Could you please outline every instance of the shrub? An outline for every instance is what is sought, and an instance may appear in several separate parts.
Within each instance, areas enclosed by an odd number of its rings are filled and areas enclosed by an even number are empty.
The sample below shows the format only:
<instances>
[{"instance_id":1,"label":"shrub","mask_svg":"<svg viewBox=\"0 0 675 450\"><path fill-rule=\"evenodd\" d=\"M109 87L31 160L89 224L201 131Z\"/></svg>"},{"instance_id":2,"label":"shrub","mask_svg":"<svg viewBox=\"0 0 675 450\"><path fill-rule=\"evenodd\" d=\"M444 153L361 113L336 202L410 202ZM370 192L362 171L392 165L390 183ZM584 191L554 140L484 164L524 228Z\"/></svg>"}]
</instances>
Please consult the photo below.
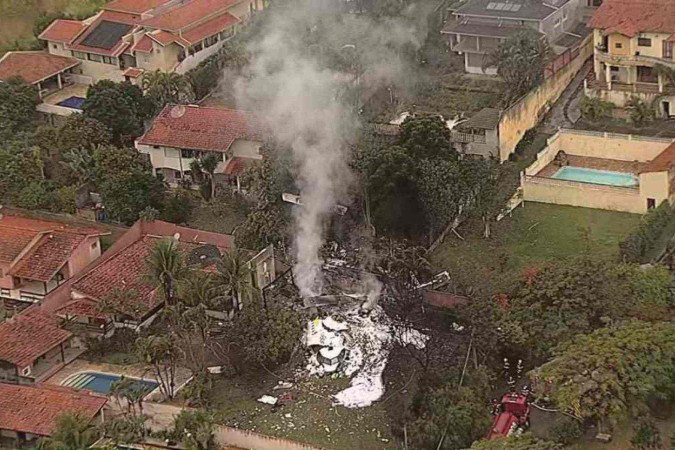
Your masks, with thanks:
<instances>
[{"instance_id":1,"label":"shrub","mask_svg":"<svg viewBox=\"0 0 675 450\"><path fill-rule=\"evenodd\" d=\"M556 420L551 430L551 436L555 442L565 445L569 445L581 437L582 433L581 427L578 421L572 418L564 416Z\"/></svg>"},{"instance_id":2,"label":"shrub","mask_svg":"<svg viewBox=\"0 0 675 450\"><path fill-rule=\"evenodd\" d=\"M191 214L194 207L194 203L190 192L182 190L176 190L173 194L168 196L164 203L161 214L161 219L169 222L178 224L185 223L189 220Z\"/></svg>"},{"instance_id":3,"label":"shrub","mask_svg":"<svg viewBox=\"0 0 675 450\"><path fill-rule=\"evenodd\" d=\"M650 210L644 217L637 229L632 232L619 244L621 257L626 262L640 262L642 258L653 245L673 217L673 211L667 201L664 201L656 208Z\"/></svg>"},{"instance_id":4,"label":"shrub","mask_svg":"<svg viewBox=\"0 0 675 450\"><path fill-rule=\"evenodd\" d=\"M655 112L653 107L638 97L634 96L625 104L630 110L630 116L631 120L635 126L640 127L649 122L653 121L655 118Z\"/></svg>"},{"instance_id":5,"label":"shrub","mask_svg":"<svg viewBox=\"0 0 675 450\"><path fill-rule=\"evenodd\" d=\"M612 103L593 97L589 97L585 96L580 103L581 114L584 119L592 122L596 122L602 119L610 116L614 106Z\"/></svg>"},{"instance_id":6,"label":"shrub","mask_svg":"<svg viewBox=\"0 0 675 450\"><path fill-rule=\"evenodd\" d=\"M659 430L656 427L653 422L644 420L638 423L635 428L635 433L631 441L632 447L639 450L656 449L661 448L662 442Z\"/></svg>"}]
</instances>

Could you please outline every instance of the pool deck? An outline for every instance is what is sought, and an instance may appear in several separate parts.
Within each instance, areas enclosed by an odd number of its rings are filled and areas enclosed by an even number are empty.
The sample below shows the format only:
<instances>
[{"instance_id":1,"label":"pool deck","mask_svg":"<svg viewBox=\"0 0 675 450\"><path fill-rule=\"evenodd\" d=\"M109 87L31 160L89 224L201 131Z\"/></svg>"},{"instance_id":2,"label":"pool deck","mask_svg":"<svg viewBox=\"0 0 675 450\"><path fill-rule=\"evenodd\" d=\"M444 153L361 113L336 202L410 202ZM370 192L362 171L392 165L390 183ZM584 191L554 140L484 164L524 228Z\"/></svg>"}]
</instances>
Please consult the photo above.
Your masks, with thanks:
<instances>
[{"instance_id":1,"label":"pool deck","mask_svg":"<svg viewBox=\"0 0 675 450\"><path fill-rule=\"evenodd\" d=\"M152 371L151 368L137 365L117 365L87 361L83 359L77 359L64 367L54 375L44 381L49 384L60 385L68 378L80 372L99 372L137 378L143 378L155 381L157 380ZM181 386L190 376L190 372L186 369L176 368L176 386Z\"/></svg>"},{"instance_id":2,"label":"pool deck","mask_svg":"<svg viewBox=\"0 0 675 450\"><path fill-rule=\"evenodd\" d=\"M577 156L568 154L567 159L570 166L591 169L627 173L637 175L645 165L646 163L627 161L622 161L609 159ZM537 176L550 178L561 168L557 163L551 162L535 175Z\"/></svg>"},{"instance_id":3,"label":"pool deck","mask_svg":"<svg viewBox=\"0 0 675 450\"><path fill-rule=\"evenodd\" d=\"M70 85L66 86L59 90L57 90L44 97L43 97L42 101L47 104L52 105L58 105L58 103L68 98L73 97L77 97L86 98L87 91L89 87L88 85L75 83Z\"/></svg>"}]
</instances>

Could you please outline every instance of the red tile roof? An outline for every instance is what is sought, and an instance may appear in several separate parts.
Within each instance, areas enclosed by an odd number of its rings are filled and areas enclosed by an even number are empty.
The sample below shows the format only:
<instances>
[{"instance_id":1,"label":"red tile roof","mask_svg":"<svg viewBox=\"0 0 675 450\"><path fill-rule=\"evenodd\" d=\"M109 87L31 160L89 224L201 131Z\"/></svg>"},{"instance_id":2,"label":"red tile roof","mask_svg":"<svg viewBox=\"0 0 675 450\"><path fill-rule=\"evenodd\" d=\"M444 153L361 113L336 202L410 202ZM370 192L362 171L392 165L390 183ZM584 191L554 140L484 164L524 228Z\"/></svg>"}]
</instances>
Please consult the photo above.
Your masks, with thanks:
<instances>
[{"instance_id":1,"label":"red tile roof","mask_svg":"<svg viewBox=\"0 0 675 450\"><path fill-rule=\"evenodd\" d=\"M631 37L643 32L675 33L675 1L671 0L604 0L602 4L594 14L589 23L590 28L602 29L607 34L616 32Z\"/></svg>"},{"instance_id":2,"label":"red tile roof","mask_svg":"<svg viewBox=\"0 0 675 450\"><path fill-rule=\"evenodd\" d=\"M135 298L123 298L124 303L115 305L118 312L126 314L138 320L161 303L162 299L158 296L155 287L146 280L146 260L155 244L163 237L172 238L178 237L180 250L188 252L204 244L216 245L222 253L235 245L232 236L191 229L160 221L140 223L142 230L137 239L108 258L74 281L72 291L96 302L107 297L115 290L135 293ZM97 314L88 317L100 317L100 311L87 304L74 304L67 303L57 313L63 315L79 311L83 314ZM138 222L129 232L138 227ZM124 236L119 240L125 240Z\"/></svg>"},{"instance_id":3,"label":"red tile roof","mask_svg":"<svg viewBox=\"0 0 675 450\"><path fill-rule=\"evenodd\" d=\"M232 176L239 176L244 172L246 168L250 166L255 160L251 158L233 157L228 162L223 171L224 174Z\"/></svg>"},{"instance_id":4,"label":"red tile roof","mask_svg":"<svg viewBox=\"0 0 675 450\"><path fill-rule=\"evenodd\" d=\"M130 50L133 55L133 52L138 51L147 53L151 53L153 49L153 41L147 35L143 35L135 44L131 46Z\"/></svg>"},{"instance_id":5,"label":"red tile roof","mask_svg":"<svg viewBox=\"0 0 675 450\"><path fill-rule=\"evenodd\" d=\"M140 14L169 2L171 0L113 0L104 6L104 10L125 12L129 13Z\"/></svg>"},{"instance_id":6,"label":"red tile roof","mask_svg":"<svg viewBox=\"0 0 675 450\"><path fill-rule=\"evenodd\" d=\"M0 429L29 433L40 436L48 436L54 431L57 417L64 413L70 413L77 414L85 420L92 421L108 401L105 397L86 391L81 391L68 387L44 384L36 385L19 385L0 383Z\"/></svg>"},{"instance_id":7,"label":"red tile roof","mask_svg":"<svg viewBox=\"0 0 675 450\"><path fill-rule=\"evenodd\" d=\"M94 318L99 319L105 319L109 317L109 314L103 312L97 302L89 299L77 299L79 300L74 300L68 303L56 310L56 315L63 317L73 317L77 316Z\"/></svg>"},{"instance_id":8,"label":"red tile roof","mask_svg":"<svg viewBox=\"0 0 675 450\"><path fill-rule=\"evenodd\" d=\"M188 31L183 32L181 35L185 40L191 44L194 44L199 42L205 38L218 33L236 24L241 22L241 20L227 12L196 26Z\"/></svg>"},{"instance_id":9,"label":"red tile roof","mask_svg":"<svg viewBox=\"0 0 675 450\"><path fill-rule=\"evenodd\" d=\"M659 172L667 171L671 169L675 164L675 142L674 142L652 160L647 163L641 170L640 173Z\"/></svg>"},{"instance_id":10,"label":"red tile roof","mask_svg":"<svg viewBox=\"0 0 675 450\"><path fill-rule=\"evenodd\" d=\"M154 120L149 130L137 142L144 145L158 145L170 147L212 151L226 152L235 140L240 139L260 140L263 133L259 124L252 113L243 111L220 108L202 107L191 105L183 106L167 105Z\"/></svg>"},{"instance_id":11,"label":"red tile roof","mask_svg":"<svg viewBox=\"0 0 675 450\"><path fill-rule=\"evenodd\" d=\"M22 368L30 365L39 357L71 338L72 332L59 328L55 318L35 308L18 315L0 324L0 360L5 361Z\"/></svg>"},{"instance_id":12,"label":"red tile roof","mask_svg":"<svg viewBox=\"0 0 675 450\"><path fill-rule=\"evenodd\" d=\"M46 232L32 248L14 266L8 273L16 277L46 282L51 280L62 267L66 265L73 253L86 239L86 235L79 234L62 231Z\"/></svg>"},{"instance_id":13,"label":"red tile roof","mask_svg":"<svg viewBox=\"0 0 675 450\"><path fill-rule=\"evenodd\" d=\"M108 234L94 228L89 228L71 227L62 223L46 221L5 214L0 217L0 263L12 263L26 248L31 242L37 242L40 233L50 231L66 231L70 233L86 236Z\"/></svg>"},{"instance_id":14,"label":"red tile roof","mask_svg":"<svg viewBox=\"0 0 675 450\"><path fill-rule=\"evenodd\" d=\"M168 10L162 14L146 19L140 23L145 26L170 31L178 31L188 26L196 23L219 11L223 11L236 4L239 0L191 0L180 6Z\"/></svg>"},{"instance_id":15,"label":"red tile roof","mask_svg":"<svg viewBox=\"0 0 675 450\"><path fill-rule=\"evenodd\" d=\"M7 52L0 60L0 80L5 80L12 77L17 76L21 77L26 83L33 84L65 71L80 64L80 61L74 58L50 54L42 51L29 51L25 52Z\"/></svg>"},{"instance_id":16,"label":"red tile roof","mask_svg":"<svg viewBox=\"0 0 675 450\"><path fill-rule=\"evenodd\" d=\"M143 74L145 70L133 67L129 67L123 72L123 76L133 78L137 78Z\"/></svg>"},{"instance_id":17,"label":"red tile roof","mask_svg":"<svg viewBox=\"0 0 675 450\"><path fill-rule=\"evenodd\" d=\"M148 36L162 45L166 45L171 43L176 42L181 45L186 46L190 44L179 36L173 34L169 32L162 30L155 30L147 34Z\"/></svg>"},{"instance_id":18,"label":"red tile roof","mask_svg":"<svg viewBox=\"0 0 675 450\"><path fill-rule=\"evenodd\" d=\"M69 46L70 49L104 55L118 56L128 48L129 44L121 38L109 49L91 46L83 44L89 34L91 34L103 21L131 25L135 25L139 19L130 14L113 11L108 11L104 10L98 14L92 23L88 26L86 30L77 37ZM134 28L131 28L126 35L133 32Z\"/></svg>"},{"instance_id":19,"label":"red tile roof","mask_svg":"<svg viewBox=\"0 0 675 450\"><path fill-rule=\"evenodd\" d=\"M57 42L70 43L86 26L83 22L75 20L57 19L52 22L39 36L38 38L44 40Z\"/></svg>"}]
</instances>

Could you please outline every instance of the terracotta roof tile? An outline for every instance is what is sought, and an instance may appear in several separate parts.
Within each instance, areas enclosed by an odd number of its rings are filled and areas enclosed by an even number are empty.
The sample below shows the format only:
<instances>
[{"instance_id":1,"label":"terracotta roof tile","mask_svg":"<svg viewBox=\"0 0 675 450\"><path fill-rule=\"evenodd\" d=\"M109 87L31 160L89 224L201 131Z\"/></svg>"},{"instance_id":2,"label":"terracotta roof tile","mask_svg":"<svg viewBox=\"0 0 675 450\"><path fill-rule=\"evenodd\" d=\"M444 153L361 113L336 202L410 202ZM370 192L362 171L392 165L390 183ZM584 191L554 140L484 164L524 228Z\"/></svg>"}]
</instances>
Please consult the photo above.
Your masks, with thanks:
<instances>
[{"instance_id":1,"label":"terracotta roof tile","mask_svg":"<svg viewBox=\"0 0 675 450\"><path fill-rule=\"evenodd\" d=\"M238 176L242 174L245 170L248 167L255 161L251 158L233 157L228 162L223 171L224 174L232 176Z\"/></svg>"},{"instance_id":2,"label":"terracotta roof tile","mask_svg":"<svg viewBox=\"0 0 675 450\"><path fill-rule=\"evenodd\" d=\"M129 67L123 72L123 76L133 78L137 78L141 76L144 72L144 70L142 69L137 68L133 67Z\"/></svg>"},{"instance_id":3,"label":"terracotta roof tile","mask_svg":"<svg viewBox=\"0 0 675 450\"><path fill-rule=\"evenodd\" d=\"M589 23L589 27L603 30L607 33L620 33L627 36L632 37L642 32L658 32L671 34L675 32L675 2L671 0L604 0L602 4L594 14Z\"/></svg>"},{"instance_id":4,"label":"terracotta roof tile","mask_svg":"<svg viewBox=\"0 0 675 450\"><path fill-rule=\"evenodd\" d=\"M220 32L242 21L228 12L223 14L205 22L187 31L183 32L181 36L188 42L192 44L198 43L205 38Z\"/></svg>"},{"instance_id":5,"label":"terracotta roof tile","mask_svg":"<svg viewBox=\"0 0 675 450\"><path fill-rule=\"evenodd\" d=\"M86 420L91 421L105 405L107 401L105 397L88 392L62 386L42 384L38 385L17 385L0 383L0 429L10 430L44 436L49 436L54 430L58 416L64 413L72 413L77 414Z\"/></svg>"},{"instance_id":6,"label":"terracotta roof tile","mask_svg":"<svg viewBox=\"0 0 675 450\"><path fill-rule=\"evenodd\" d=\"M130 50L132 53L138 51L147 53L151 53L153 49L153 41L147 35L143 35L139 41L132 45Z\"/></svg>"},{"instance_id":7,"label":"terracotta roof tile","mask_svg":"<svg viewBox=\"0 0 675 450\"><path fill-rule=\"evenodd\" d=\"M113 0L104 6L104 10L117 11L138 14L148 11L169 2L171 0Z\"/></svg>"},{"instance_id":8,"label":"terracotta roof tile","mask_svg":"<svg viewBox=\"0 0 675 450\"><path fill-rule=\"evenodd\" d=\"M98 302L88 299L77 299L79 300L74 300L57 309L55 313L59 316L64 317L71 316L69 317L76 316L87 317L99 319L106 319L110 315L101 311Z\"/></svg>"},{"instance_id":9,"label":"terracotta roof tile","mask_svg":"<svg viewBox=\"0 0 675 450\"><path fill-rule=\"evenodd\" d=\"M642 169L639 173L657 172L661 172L670 170L675 164L675 142L674 142L652 160L647 163Z\"/></svg>"},{"instance_id":10,"label":"terracotta roof tile","mask_svg":"<svg viewBox=\"0 0 675 450\"><path fill-rule=\"evenodd\" d=\"M22 368L28 366L35 360L60 344L68 340L72 335L69 331L59 328L55 318L44 313L37 309L31 309L0 324L0 360L8 362Z\"/></svg>"},{"instance_id":11,"label":"terracotta roof tile","mask_svg":"<svg viewBox=\"0 0 675 450\"><path fill-rule=\"evenodd\" d=\"M44 40L57 42L70 43L86 26L82 21L61 19L54 20L37 38Z\"/></svg>"},{"instance_id":12,"label":"terracotta roof tile","mask_svg":"<svg viewBox=\"0 0 675 450\"><path fill-rule=\"evenodd\" d=\"M236 139L260 140L263 133L259 123L250 112L227 109L195 106L194 105L182 106L167 105L154 120L149 130L137 141L141 144L148 145L160 145L170 147L212 151L226 152Z\"/></svg>"},{"instance_id":13,"label":"terracotta roof tile","mask_svg":"<svg viewBox=\"0 0 675 450\"><path fill-rule=\"evenodd\" d=\"M26 52L7 52L0 60L0 80L5 80L12 77L17 76L21 77L26 83L33 84L55 75L68 69L79 65L81 62L74 58L50 54L42 51L28 51Z\"/></svg>"},{"instance_id":14,"label":"terracotta roof tile","mask_svg":"<svg viewBox=\"0 0 675 450\"><path fill-rule=\"evenodd\" d=\"M166 45L171 43L176 42L181 45L186 46L190 44L179 36L173 34L169 32L162 30L155 30L147 34L148 36L162 45Z\"/></svg>"},{"instance_id":15,"label":"terracotta roof tile","mask_svg":"<svg viewBox=\"0 0 675 450\"><path fill-rule=\"evenodd\" d=\"M169 31L177 31L190 25L194 24L219 11L223 11L237 3L237 0L192 0L178 7L169 9L165 12L156 16L142 21L141 24L148 27L161 29Z\"/></svg>"},{"instance_id":16,"label":"terracotta roof tile","mask_svg":"<svg viewBox=\"0 0 675 450\"><path fill-rule=\"evenodd\" d=\"M56 274L67 262L79 245L86 239L86 235L79 234L62 231L55 231L44 234L37 242L14 266L9 273L17 277L40 281L50 281Z\"/></svg>"}]
</instances>

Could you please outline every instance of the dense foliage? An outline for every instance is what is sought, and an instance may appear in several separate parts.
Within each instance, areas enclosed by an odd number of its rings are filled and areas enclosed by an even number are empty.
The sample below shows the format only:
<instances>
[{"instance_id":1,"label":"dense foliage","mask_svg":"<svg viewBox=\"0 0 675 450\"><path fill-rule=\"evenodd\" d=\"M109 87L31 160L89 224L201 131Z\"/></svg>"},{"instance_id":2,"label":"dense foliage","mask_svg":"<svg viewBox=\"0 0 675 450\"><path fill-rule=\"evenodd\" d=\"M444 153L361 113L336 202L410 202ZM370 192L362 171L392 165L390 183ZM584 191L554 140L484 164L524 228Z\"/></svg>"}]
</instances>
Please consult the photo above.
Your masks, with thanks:
<instances>
[{"instance_id":1,"label":"dense foliage","mask_svg":"<svg viewBox=\"0 0 675 450\"><path fill-rule=\"evenodd\" d=\"M561 450L563 447L556 443L540 440L536 438L530 433L526 433L521 435L513 435L509 437L504 437L491 440L481 440L474 443L470 448L473 450Z\"/></svg>"},{"instance_id":2,"label":"dense foliage","mask_svg":"<svg viewBox=\"0 0 675 450\"><path fill-rule=\"evenodd\" d=\"M534 373L540 389L550 390L550 396L559 408L572 411L577 417L599 419L617 417L644 402L648 395L671 386L675 375L675 324L667 322L648 323L636 320L597 330L587 335L578 335L569 342L561 344L556 350L554 359L537 369Z\"/></svg>"},{"instance_id":3,"label":"dense foliage","mask_svg":"<svg viewBox=\"0 0 675 450\"><path fill-rule=\"evenodd\" d=\"M650 210L643 218L639 227L631 232L619 245L622 258L627 262L640 262L645 255L654 245L658 238L674 217L673 210L668 201L664 201L656 208Z\"/></svg>"}]
</instances>

